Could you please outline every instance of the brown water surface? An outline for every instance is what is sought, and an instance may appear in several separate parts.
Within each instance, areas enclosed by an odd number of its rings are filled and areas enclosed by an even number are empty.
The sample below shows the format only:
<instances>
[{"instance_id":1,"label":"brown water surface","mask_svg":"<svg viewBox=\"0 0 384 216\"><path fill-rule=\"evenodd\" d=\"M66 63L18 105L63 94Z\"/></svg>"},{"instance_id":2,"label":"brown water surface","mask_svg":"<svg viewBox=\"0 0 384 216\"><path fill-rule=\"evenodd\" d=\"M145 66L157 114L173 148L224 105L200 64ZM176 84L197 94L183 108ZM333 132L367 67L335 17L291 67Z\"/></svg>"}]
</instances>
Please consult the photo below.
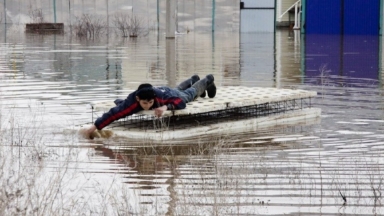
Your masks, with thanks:
<instances>
[{"instance_id":1,"label":"brown water surface","mask_svg":"<svg viewBox=\"0 0 384 216\"><path fill-rule=\"evenodd\" d=\"M7 171L18 173L26 169L41 170L25 179L37 179L30 196L37 202L44 200L43 191L52 190L47 186L60 179L57 196L46 196L46 200L55 200L52 209L58 206L57 215L80 213L91 215L106 212L111 214L128 213L143 215L307 215L383 215L382 195L384 176L383 161L384 145L384 111L381 63L381 49L364 49L380 39L352 36L343 39L343 52L333 42L337 39L327 36L306 36L280 30L273 34L251 34L225 33L205 34L192 32L178 35L175 40L166 40L163 35L152 32L147 36L133 39L116 37L82 40L66 35L33 35L16 30L0 33L0 95L2 155L13 159L3 161ZM319 92L313 105L322 109L321 123L273 128L267 130L230 136L202 137L159 144L145 140L132 143L117 137L106 139L82 140L71 128L90 122L97 117L92 115L91 109L93 102L124 97L141 82L172 86L195 73L202 75L214 73L217 86L238 85L305 89ZM5 183L8 176L0 176ZM356 46L349 46L352 40Z\"/></svg>"}]
</instances>

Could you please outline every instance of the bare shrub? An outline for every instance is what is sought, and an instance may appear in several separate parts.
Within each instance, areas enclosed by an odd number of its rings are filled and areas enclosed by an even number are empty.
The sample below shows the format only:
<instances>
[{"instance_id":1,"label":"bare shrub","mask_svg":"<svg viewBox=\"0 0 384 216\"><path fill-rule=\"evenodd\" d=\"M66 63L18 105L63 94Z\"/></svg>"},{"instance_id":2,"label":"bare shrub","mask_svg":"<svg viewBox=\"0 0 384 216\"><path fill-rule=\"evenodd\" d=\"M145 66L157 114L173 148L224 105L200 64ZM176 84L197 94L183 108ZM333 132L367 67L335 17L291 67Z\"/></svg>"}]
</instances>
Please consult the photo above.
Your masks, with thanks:
<instances>
[{"instance_id":1,"label":"bare shrub","mask_svg":"<svg viewBox=\"0 0 384 216\"><path fill-rule=\"evenodd\" d=\"M135 37L140 36L138 35L142 33L142 26L143 20L138 17L134 15L135 16L131 16L129 22L130 20L130 37Z\"/></svg>"},{"instance_id":2,"label":"bare shrub","mask_svg":"<svg viewBox=\"0 0 384 216\"><path fill-rule=\"evenodd\" d=\"M93 39L98 37L104 33L106 28L106 22L101 19L103 18L98 17L88 14L84 14L80 17L76 17L76 20L73 28L76 36L79 37L84 38L88 38Z\"/></svg>"},{"instance_id":3,"label":"bare shrub","mask_svg":"<svg viewBox=\"0 0 384 216\"><path fill-rule=\"evenodd\" d=\"M113 20L114 25L116 26L118 30L124 38L129 36L129 28L130 30L129 21L129 15L121 13L117 13L119 14L114 15Z\"/></svg>"},{"instance_id":4,"label":"bare shrub","mask_svg":"<svg viewBox=\"0 0 384 216\"><path fill-rule=\"evenodd\" d=\"M32 21L32 23L43 23L45 22L43 12L41 8L40 9L36 9L34 10L30 9L29 14L30 17Z\"/></svg>"},{"instance_id":5,"label":"bare shrub","mask_svg":"<svg viewBox=\"0 0 384 216\"><path fill-rule=\"evenodd\" d=\"M119 33L124 37L137 37L140 35L144 34L145 32L143 28L143 19L139 17L136 15L130 15L122 13L118 13L114 16L113 21L114 25L116 26Z\"/></svg>"}]
</instances>

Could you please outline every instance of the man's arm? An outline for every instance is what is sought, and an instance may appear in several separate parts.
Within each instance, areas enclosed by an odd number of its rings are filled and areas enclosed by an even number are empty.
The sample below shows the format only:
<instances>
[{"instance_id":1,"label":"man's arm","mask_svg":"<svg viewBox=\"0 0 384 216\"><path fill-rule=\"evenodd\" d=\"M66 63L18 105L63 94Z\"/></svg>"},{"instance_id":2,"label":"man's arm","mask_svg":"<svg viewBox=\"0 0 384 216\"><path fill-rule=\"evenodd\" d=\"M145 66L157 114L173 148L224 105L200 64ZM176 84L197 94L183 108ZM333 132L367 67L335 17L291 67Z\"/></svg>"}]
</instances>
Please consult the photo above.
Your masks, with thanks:
<instances>
[{"instance_id":1,"label":"man's arm","mask_svg":"<svg viewBox=\"0 0 384 216\"><path fill-rule=\"evenodd\" d=\"M91 136L93 132L97 129L95 125L92 125L92 126L86 129L84 128L79 130L79 133L83 138L88 139L93 139L93 137Z\"/></svg>"},{"instance_id":2,"label":"man's arm","mask_svg":"<svg viewBox=\"0 0 384 216\"><path fill-rule=\"evenodd\" d=\"M136 113L142 109L135 100L126 99L126 100L115 107L111 108L108 112L104 113L101 117L96 120L94 124L98 130L102 129L113 122L119 119L133 114Z\"/></svg>"},{"instance_id":3,"label":"man's arm","mask_svg":"<svg viewBox=\"0 0 384 216\"><path fill-rule=\"evenodd\" d=\"M160 117L161 117L163 113L167 110L167 105L164 105L160 107L154 109L155 113L155 116Z\"/></svg>"},{"instance_id":4,"label":"man's arm","mask_svg":"<svg viewBox=\"0 0 384 216\"><path fill-rule=\"evenodd\" d=\"M123 101L116 106L112 108L107 112L97 119L92 126L86 129L83 129L79 130L79 134L81 134L83 138L89 139L93 139L92 134L96 129L100 130L115 121L126 116L131 115L143 109L138 105L138 103L133 99L134 97L132 96L128 96L128 98Z\"/></svg>"}]
</instances>

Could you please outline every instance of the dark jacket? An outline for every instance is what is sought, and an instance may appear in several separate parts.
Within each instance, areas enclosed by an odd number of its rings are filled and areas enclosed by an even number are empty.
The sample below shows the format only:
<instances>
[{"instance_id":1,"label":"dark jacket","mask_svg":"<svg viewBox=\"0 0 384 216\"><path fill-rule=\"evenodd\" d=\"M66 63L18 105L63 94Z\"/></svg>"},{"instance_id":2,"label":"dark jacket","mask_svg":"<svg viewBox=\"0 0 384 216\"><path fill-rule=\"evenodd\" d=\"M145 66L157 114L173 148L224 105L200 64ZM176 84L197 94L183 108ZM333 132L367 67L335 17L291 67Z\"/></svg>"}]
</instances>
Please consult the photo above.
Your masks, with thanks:
<instances>
[{"instance_id":1,"label":"dark jacket","mask_svg":"<svg viewBox=\"0 0 384 216\"><path fill-rule=\"evenodd\" d=\"M116 106L112 108L107 112L97 119L94 124L95 124L96 128L100 130L108 125L114 121L136 113L143 110L139 103L136 99L136 95L137 91L134 91L124 100L119 101ZM152 109L163 106L163 105L167 105L168 109L171 110L183 109L186 107L186 103L179 97L177 91L171 88L167 87L153 87L156 95L154 103Z\"/></svg>"}]
</instances>

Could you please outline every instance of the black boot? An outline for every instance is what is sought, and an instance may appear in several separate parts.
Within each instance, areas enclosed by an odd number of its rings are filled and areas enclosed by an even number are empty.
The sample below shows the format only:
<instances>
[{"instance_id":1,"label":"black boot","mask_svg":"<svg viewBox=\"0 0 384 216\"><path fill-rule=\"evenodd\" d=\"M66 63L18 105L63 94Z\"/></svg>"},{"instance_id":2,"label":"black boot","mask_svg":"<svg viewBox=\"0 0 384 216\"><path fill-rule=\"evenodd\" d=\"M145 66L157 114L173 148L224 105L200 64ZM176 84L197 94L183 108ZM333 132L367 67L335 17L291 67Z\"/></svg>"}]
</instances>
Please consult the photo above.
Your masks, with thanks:
<instances>
[{"instance_id":1,"label":"black boot","mask_svg":"<svg viewBox=\"0 0 384 216\"><path fill-rule=\"evenodd\" d=\"M180 83L176 88L178 88L180 90L185 90L189 88L195 83L200 80L200 77L197 75L193 75L192 77Z\"/></svg>"},{"instance_id":2,"label":"black boot","mask_svg":"<svg viewBox=\"0 0 384 216\"><path fill-rule=\"evenodd\" d=\"M200 77L197 75L193 75L192 77L180 83L176 88L178 88L180 90L185 90L189 88L195 83L200 80ZM204 91L202 95L200 95L200 97L204 97L206 96L206 92Z\"/></svg>"},{"instance_id":3,"label":"black boot","mask_svg":"<svg viewBox=\"0 0 384 216\"><path fill-rule=\"evenodd\" d=\"M216 93L216 87L214 82L214 78L212 74L210 74L206 76L208 79L212 80L211 84L208 85L206 91L207 89L208 97L211 98L215 97Z\"/></svg>"},{"instance_id":4,"label":"black boot","mask_svg":"<svg viewBox=\"0 0 384 216\"><path fill-rule=\"evenodd\" d=\"M203 79L199 80L199 81L192 85L192 87L196 89L197 93L196 95L202 95L203 93L205 94L206 89L207 91L208 86L212 86L213 83L214 88L214 93L213 90L213 86L210 92L209 90L208 93L209 97L210 95L214 97L216 93L216 87L215 87L213 82L214 80L214 79L213 75L208 75Z\"/></svg>"},{"instance_id":5,"label":"black boot","mask_svg":"<svg viewBox=\"0 0 384 216\"><path fill-rule=\"evenodd\" d=\"M207 91L209 99L210 98L214 98L216 94L216 88L215 83L213 83L207 87Z\"/></svg>"}]
</instances>

